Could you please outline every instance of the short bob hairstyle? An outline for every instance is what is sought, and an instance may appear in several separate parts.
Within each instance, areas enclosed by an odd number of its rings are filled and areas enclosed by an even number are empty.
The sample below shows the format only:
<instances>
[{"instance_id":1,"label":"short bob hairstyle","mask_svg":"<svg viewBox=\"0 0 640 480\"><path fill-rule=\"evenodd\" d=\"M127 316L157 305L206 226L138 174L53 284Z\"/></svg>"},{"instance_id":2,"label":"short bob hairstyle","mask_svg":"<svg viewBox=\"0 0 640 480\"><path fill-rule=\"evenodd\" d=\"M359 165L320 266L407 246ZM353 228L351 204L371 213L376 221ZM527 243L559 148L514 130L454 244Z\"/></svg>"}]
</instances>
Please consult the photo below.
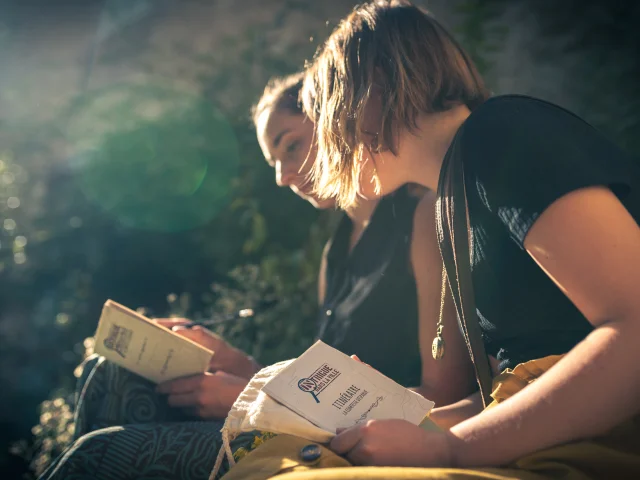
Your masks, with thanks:
<instances>
[{"instance_id":1,"label":"short bob hairstyle","mask_svg":"<svg viewBox=\"0 0 640 480\"><path fill-rule=\"evenodd\" d=\"M391 1L376 1L359 6L339 24L318 52L306 75L301 96L305 113L314 121L317 136L318 154L312 173L318 195L324 198L335 197L339 206L346 209L357 201L358 167L364 149L395 151L394 139L400 129L415 129L418 114L445 111L462 103L473 110L488 98L489 94L475 66L468 55L445 28L426 11L407 2ZM380 100L381 114L374 133L364 130L365 109L374 92Z\"/></svg>"}]
</instances>

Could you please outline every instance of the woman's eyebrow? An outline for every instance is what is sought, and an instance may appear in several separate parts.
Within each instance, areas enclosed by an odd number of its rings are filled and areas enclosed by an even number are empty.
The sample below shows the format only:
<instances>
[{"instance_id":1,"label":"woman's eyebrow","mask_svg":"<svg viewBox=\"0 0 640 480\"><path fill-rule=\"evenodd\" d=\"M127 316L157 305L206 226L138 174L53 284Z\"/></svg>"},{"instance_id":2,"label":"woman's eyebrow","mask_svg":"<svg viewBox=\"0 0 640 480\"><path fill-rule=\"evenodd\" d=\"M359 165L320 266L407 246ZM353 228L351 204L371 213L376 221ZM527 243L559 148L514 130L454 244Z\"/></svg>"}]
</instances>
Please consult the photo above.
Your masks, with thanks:
<instances>
[{"instance_id":1,"label":"woman's eyebrow","mask_svg":"<svg viewBox=\"0 0 640 480\"><path fill-rule=\"evenodd\" d=\"M275 137L274 142L274 147L277 148L284 135L290 131L288 128L283 130Z\"/></svg>"}]
</instances>

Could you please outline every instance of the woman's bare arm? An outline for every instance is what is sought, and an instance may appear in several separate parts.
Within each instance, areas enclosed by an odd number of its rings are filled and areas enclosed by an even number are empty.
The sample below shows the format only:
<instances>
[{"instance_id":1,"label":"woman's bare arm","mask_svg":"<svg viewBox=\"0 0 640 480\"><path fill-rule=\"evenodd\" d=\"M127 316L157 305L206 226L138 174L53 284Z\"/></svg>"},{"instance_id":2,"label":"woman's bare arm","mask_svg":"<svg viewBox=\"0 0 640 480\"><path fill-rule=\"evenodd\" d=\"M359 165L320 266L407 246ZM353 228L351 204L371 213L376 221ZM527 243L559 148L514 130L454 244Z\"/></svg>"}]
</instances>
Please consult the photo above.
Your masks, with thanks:
<instances>
[{"instance_id":1,"label":"woman's bare arm","mask_svg":"<svg viewBox=\"0 0 640 480\"><path fill-rule=\"evenodd\" d=\"M614 194L608 188L592 187L570 193L555 202L538 218L525 239L525 248L540 266L594 326L595 330L538 380L502 404L452 428L455 445L453 449L457 466L501 465L534 451L567 442L599 435L640 412L640 351L637 344L640 333L640 228Z\"/></svg>"}]
</instances>

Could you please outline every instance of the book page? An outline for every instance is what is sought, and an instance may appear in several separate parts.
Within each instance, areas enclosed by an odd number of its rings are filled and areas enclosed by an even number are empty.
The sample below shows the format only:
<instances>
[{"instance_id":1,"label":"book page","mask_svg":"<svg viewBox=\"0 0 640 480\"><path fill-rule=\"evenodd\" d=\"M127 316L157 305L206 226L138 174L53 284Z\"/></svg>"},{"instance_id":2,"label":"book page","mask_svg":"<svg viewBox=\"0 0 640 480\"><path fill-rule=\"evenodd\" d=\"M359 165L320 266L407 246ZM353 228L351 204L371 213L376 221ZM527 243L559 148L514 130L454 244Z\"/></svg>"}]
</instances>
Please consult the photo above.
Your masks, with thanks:
<instances>
[{"instance_id":1,"label":"book page","mask_svg":"<svg viewBox=\"0 0 640 480\"><path fill-rule=\"evenodd\" d=\"M318 340L314 345L264 386L263 391L276 400L323 429L335 433L337 428L349 427L372 419L404 419L418 426L433 408L434 403L400 385L372 368L355 360Z\"/></svg>"},{"instance_id":2,"label":"book page","mask_svg":"<svg viewBox=\"0 0 640 480\"><path fill-rule=\"evenodd\" d=\"M95 337L95 352L103 356L108 360L141 376L155 383L159 383L181 377L199 374L207 372L213 352L192 341L161 326L141 315L109 299L104 306Z\"/></svg>"}]
</instances>

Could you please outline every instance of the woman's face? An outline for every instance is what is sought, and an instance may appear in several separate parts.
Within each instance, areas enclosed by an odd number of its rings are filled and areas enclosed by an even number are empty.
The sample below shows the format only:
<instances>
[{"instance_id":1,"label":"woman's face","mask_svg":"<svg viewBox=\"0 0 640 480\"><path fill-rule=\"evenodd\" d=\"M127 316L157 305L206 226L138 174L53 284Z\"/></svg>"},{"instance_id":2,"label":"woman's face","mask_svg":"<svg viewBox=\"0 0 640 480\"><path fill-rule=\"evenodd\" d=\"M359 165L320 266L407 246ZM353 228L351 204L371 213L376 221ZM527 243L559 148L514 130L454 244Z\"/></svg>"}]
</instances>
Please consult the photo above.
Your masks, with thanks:
<instances>
[{"instance_id":1,"label":"woman's face","mask_svg":"<svg viewBox=\"0 0 640 480\"><path fill-rule=\"evenodd\" d=\"M275 170L276 183L282 187L286 186L299 196L310 203L316 208L320 209L333 208L336 202L332 199L320 199L312 193L313 184L308 177L309 172L316 156L316 149L313 140L313 123L304 115L286 111L279 111L270 109L263 112L258 119L257 126L258 140L266 160Z\"/></svg>"},{"instance_id":2,"label":"woman's face","mask_svg":"<svg viewBox=\"0 0 640 480\"><path fill-rule=\"evenodd\" d=\"M356 166L359 172L358 177L358 195L365 199L370 200L389 194L402 186L406 181L403 175L405 160L408 154L402 147L407 144L407 136L412 134L407 131L401 131L394 140L396 155L387 149L381 151L378 147L381 137L379 133L381 109L379 98L373 97L369 102L365 111L365 120L363 126L363 136L366 142L363 149L362 159Z\"/></svg>"}]
</instances>

